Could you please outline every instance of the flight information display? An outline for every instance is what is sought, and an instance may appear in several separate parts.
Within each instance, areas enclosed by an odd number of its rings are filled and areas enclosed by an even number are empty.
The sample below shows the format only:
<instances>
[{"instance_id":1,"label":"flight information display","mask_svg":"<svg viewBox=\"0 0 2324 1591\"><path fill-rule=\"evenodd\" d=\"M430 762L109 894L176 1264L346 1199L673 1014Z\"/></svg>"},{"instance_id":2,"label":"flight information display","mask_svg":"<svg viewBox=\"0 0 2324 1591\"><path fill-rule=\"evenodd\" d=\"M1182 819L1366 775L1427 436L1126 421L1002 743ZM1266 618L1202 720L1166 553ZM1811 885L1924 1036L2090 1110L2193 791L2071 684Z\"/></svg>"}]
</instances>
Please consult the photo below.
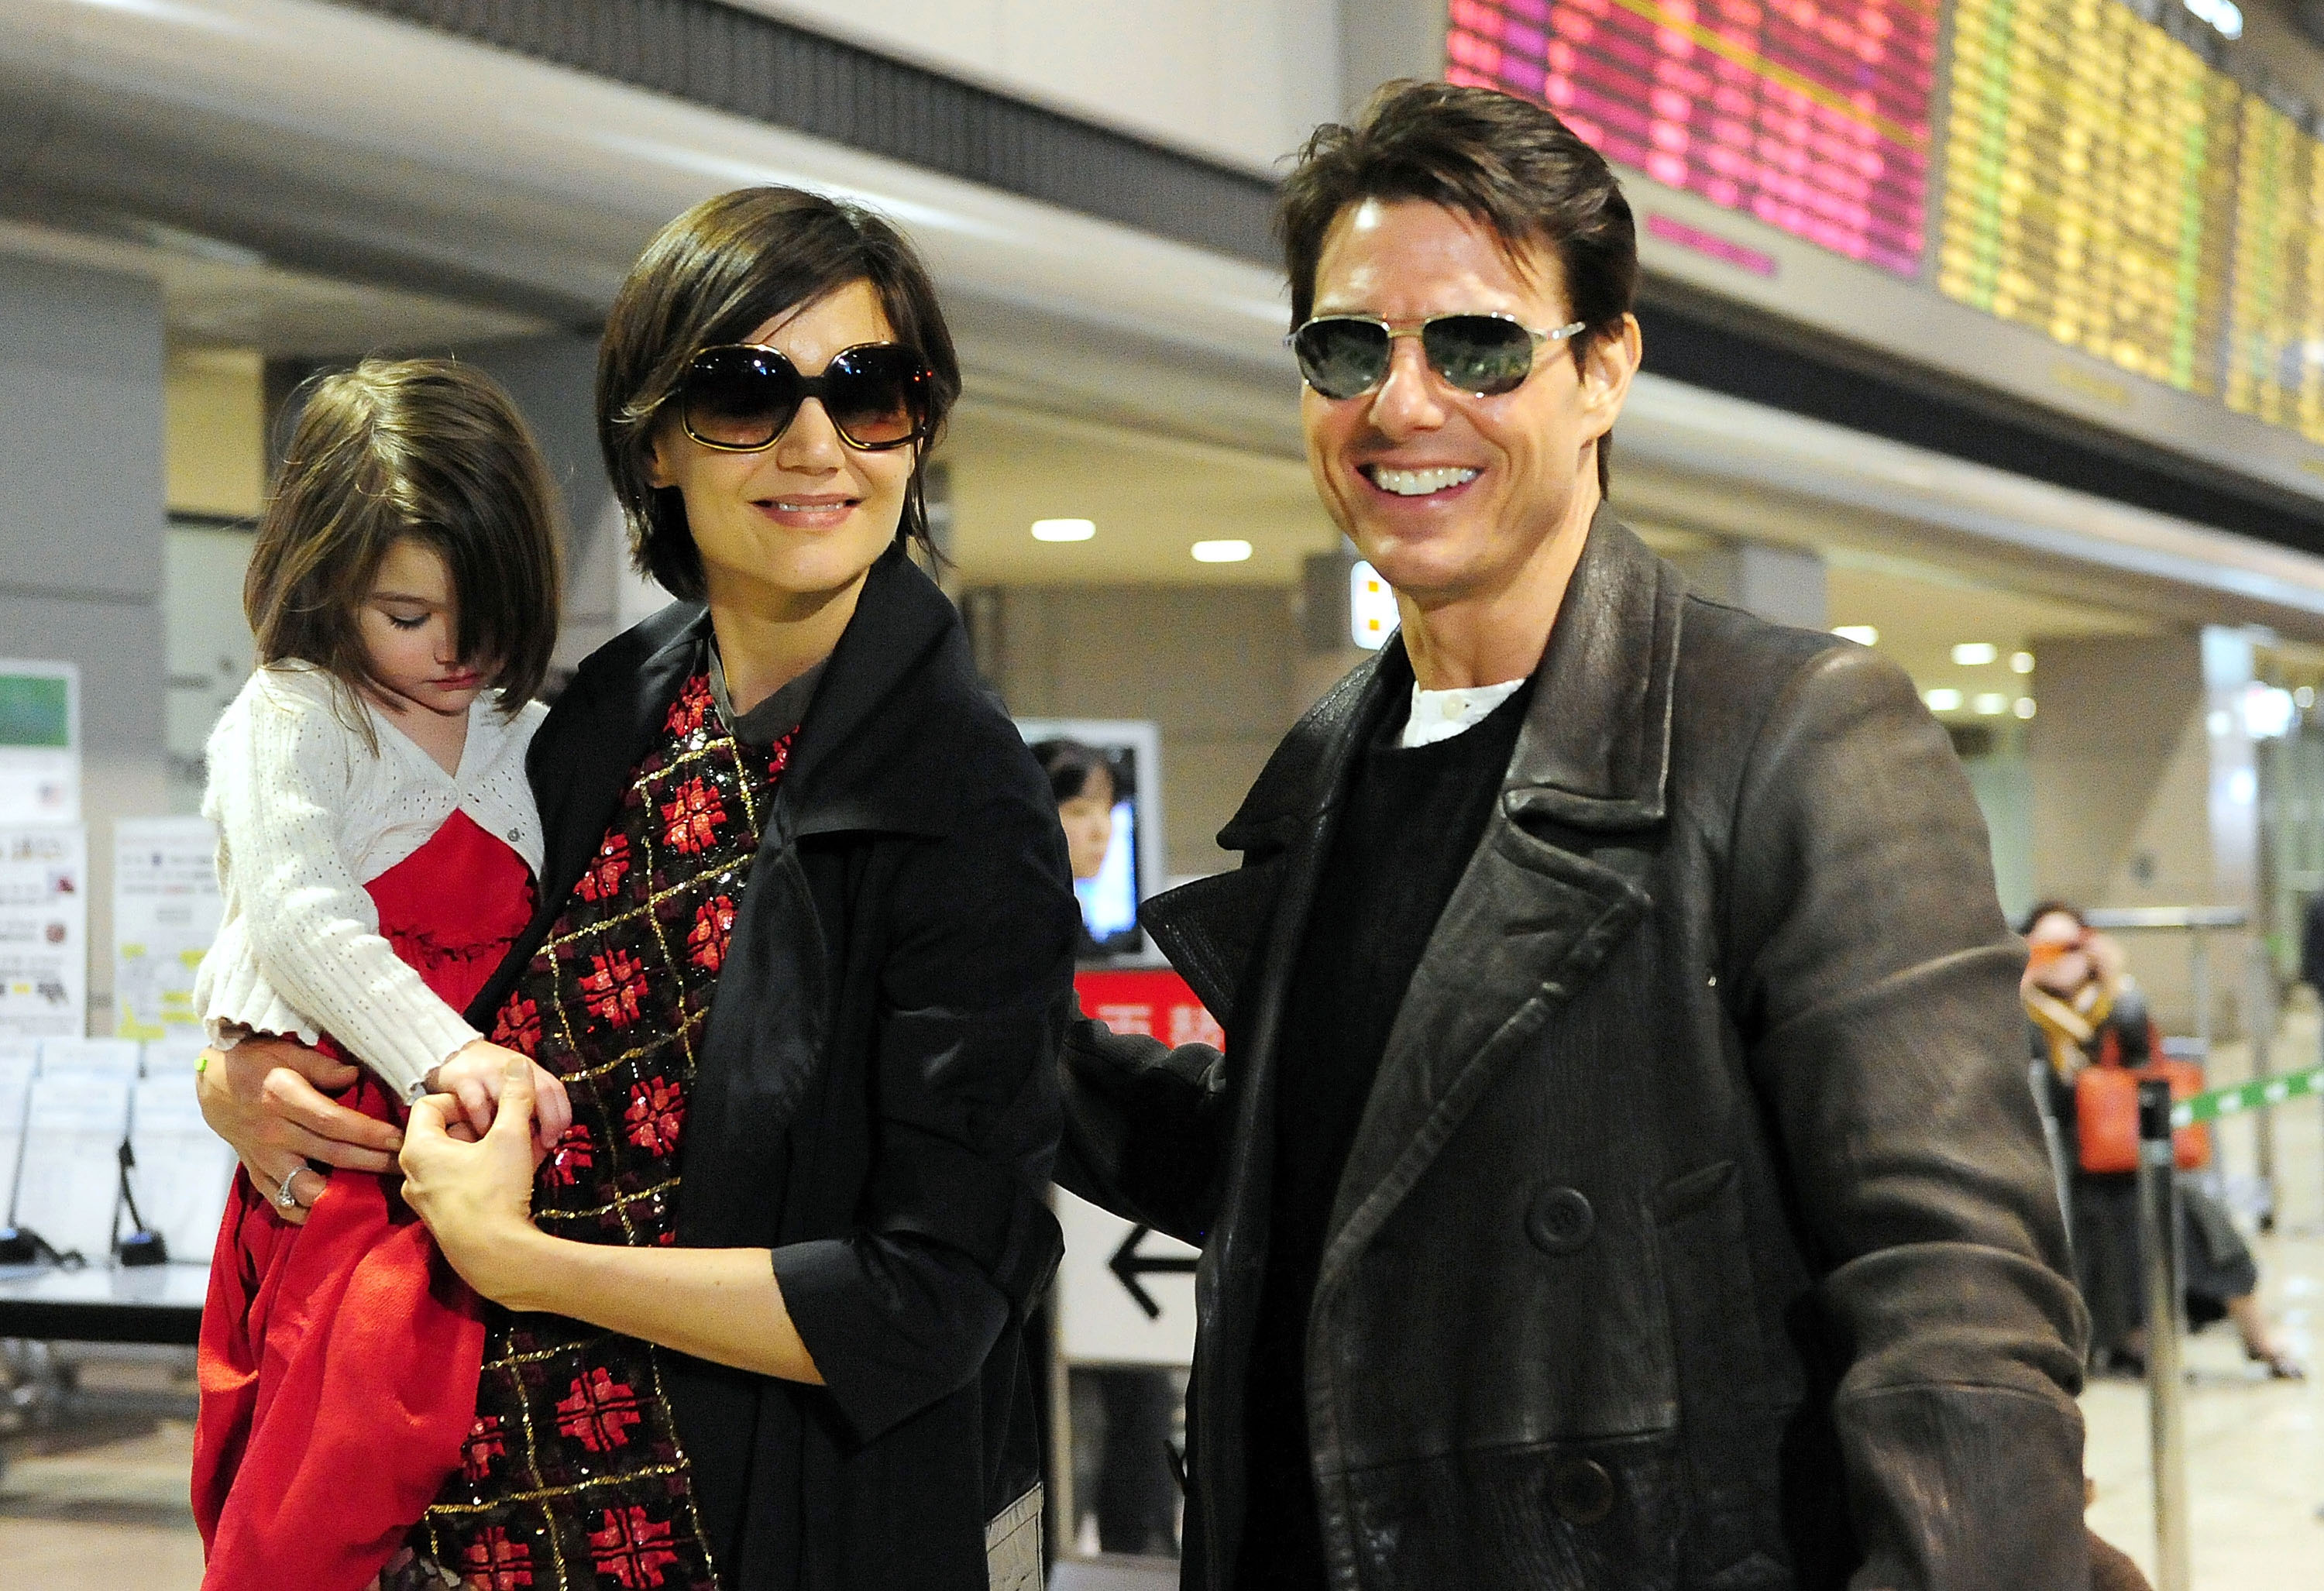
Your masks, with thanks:
<instances>
[{"instance_id":1,"label":"flight information display","mask_svg":"<svg viewBox=\"0 0 2324 1591\"><path fill-rule=\"evenodd\" d=\"M2218 393L2242 118L2242 89L2190 50L2115 0L1955 0L1937 285L1947 295L2182 391Z\"/></svg>"},{"instance_id":2,"label":"flight information display","mask_svg":"<svg viewBox=\"0 0 2324 1591\"><path fill-rule=\"evenodd\" d=\"M1504 89L1547 105L1607 157L1840 253L1907 276L1919 272L1923 252L1937 23L1934 0L1449 0L1448 79Z\"/></svg>"},{"instance_id":3,"label":"flight information display","mask_svg":"<svg viewBox=\"0 0 2324 1591\"><path fill-rule=\"evenodd\" d=\"M2234 287L2228 308L2228 349L2225 399L2230 407L2324 443L2324 146L2268 102L2255 96L2245 100L2237 189Z\"/></svg>"}]
</instances>

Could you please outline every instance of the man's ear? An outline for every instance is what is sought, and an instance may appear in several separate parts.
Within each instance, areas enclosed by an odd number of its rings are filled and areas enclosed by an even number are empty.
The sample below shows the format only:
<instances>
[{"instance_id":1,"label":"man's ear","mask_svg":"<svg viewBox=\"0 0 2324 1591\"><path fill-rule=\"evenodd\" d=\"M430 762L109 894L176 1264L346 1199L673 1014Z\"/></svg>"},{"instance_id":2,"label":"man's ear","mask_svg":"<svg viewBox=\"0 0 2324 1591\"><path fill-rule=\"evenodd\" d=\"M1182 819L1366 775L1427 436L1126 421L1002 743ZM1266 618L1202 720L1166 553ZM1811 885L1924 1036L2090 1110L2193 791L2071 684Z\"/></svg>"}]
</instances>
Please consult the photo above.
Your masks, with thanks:
<instances>
[{"instance_id":1,"label":"man's ear","mask_svg":"<svg viewBox=\"0 0 2324 1591\"><path fill-rule=\"evenodd\" d=\"M1581 383L1583 405L1593 423L1593 435L1601 436L1611 430L1626 400L1630 383L1639 366L1643 349L1641 328L1635 316L1626 312L1618 329L1592 336L1582 354Z\"/></svg>"}]
</instances>

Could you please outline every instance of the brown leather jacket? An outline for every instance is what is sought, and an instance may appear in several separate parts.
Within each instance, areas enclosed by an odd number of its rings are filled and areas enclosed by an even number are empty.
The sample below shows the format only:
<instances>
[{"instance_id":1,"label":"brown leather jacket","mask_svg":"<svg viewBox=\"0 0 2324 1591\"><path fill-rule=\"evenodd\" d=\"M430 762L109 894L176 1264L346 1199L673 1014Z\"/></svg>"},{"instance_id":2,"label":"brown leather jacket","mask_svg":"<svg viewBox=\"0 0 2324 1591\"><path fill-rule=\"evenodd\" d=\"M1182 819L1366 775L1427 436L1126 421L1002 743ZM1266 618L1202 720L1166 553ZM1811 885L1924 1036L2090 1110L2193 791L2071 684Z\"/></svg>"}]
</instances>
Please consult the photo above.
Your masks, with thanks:
<instances>
[{"instance_id":1,"label":"brown leather jacket","mask_svg":"<svg viewBox=\"0 0 2324 1591\"><path fill-rule=\"evenodd\" d=\"M2087 1319L2067 1277L2063 1233L2023 1062L2022 952L1997 906L1983 823L1945 739L1899 669L1872 652L1685 594L1680 576L1601 511L1559 617L1498 808L1410 985L1340 1187L1308 1330L1307 1402L1325 1550L1334 1587L1746 1591L1786 1586L2052 1591L2088 1585L2078 1391ZM1350 751L1410 682L1394 642L1294 728L1221 838L1246 863L1149 903L1150 927L1227 1029L1227 1056L1079 1028L1066 1053L1067 1136L1059 1180L1091 1199L1201 1245L1185 1585L1226 1591L1245 1520L1241 1394L1264 1263L1277 1027Z\"/></svg>"}]
</instances>

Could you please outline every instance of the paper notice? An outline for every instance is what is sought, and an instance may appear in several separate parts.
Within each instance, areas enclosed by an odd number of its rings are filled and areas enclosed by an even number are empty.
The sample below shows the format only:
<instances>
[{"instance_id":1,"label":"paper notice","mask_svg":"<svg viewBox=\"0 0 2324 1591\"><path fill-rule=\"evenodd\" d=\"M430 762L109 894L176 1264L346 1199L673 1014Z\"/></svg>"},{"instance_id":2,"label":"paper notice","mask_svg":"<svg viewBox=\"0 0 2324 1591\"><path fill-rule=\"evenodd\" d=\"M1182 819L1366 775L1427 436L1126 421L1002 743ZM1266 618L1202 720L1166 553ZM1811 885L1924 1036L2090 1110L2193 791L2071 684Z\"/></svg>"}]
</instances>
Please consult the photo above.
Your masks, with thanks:
<instances>
[{"instance_id":1,"label":"paper notice","mask_svg":"<svg viewBox=\"0 0 2324 1591\"><path fill-rule=\"evenodd\" d=\"M87 840L85 828L77 823L0 827L0 1037L47 1038L81 1035L86 1030L87 970Z\"/></svg>"},{"instance_id":2,"label":"paper notice","mask_svg":"<svg viewBox=\"0 0 2324 1591\"><path fill-rule=\"evenodd\" d=\"M115 826L114 932L115 1033L125 1038L153 1041L201 1031L201 1021L191 1002L196 971L221 922L223 905L216 873L217 836L213 824L202 817L121 819Z\"/></svg>"},{"instance_id":3,"label":"paper notice","mask_svg":"<svg viewBox=\"0 0 2324 1591\"><path fill-rule=\"evenodd\" d=\"M98 1072L43 1072L31 1083L12 1224L34 1231L60 1251L78 1251L92 1264L103 1264L110 1253L118 1187L117 1148L126 1130L132 1079Z\"/></svg>"}]
</instances>

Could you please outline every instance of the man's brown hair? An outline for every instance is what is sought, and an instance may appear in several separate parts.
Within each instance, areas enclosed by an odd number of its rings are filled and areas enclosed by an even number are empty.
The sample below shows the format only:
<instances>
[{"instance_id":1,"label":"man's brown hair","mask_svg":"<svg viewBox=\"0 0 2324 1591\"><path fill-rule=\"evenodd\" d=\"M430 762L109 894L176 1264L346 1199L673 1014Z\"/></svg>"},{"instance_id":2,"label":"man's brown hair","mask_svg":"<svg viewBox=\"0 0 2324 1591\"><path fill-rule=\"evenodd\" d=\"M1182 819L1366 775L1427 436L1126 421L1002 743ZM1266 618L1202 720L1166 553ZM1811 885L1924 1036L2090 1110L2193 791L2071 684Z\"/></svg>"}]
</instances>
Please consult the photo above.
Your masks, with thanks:
<instances>
[{"instance_id":1,"label":"man's brown hair","mask_svg":"<svg viewBox=\"0 0 2324 1591\"><path fill-rule=\"evenodd\" d=\"M1382 85L1351 124L1324 124L1309 138L1279 195L1276 221L1290 284L1292 330L1310 317L1323 243L1334 220L1350 206L1366 199L1425 201L1467 216L1491 230L1519 273L1528 273L1527 250L1548 249L1560 260L1572 317L1585 324L1571 345L1579 369L1596 337L1618 333L1635 299L1637 269L1635 221L1617 179L1604 159L1549 110L1510 95L1472 87L1399 79ZM1610 436L1599 439L1598 464L1601 492L1609 486Z\"/></svg>"},{"instance_id":2,"label":"man's brown hair","mask_svg":"<svg viewBox=\"0 0 2324 1591\"><path fill-rule=\"evenodd\" d=\"M458 608L457 639L462 661L484 672L511 711L538 693L550 661L559 621L558 537L555 491L531 434L506 392L485 373L452 360L364 360L351 370L312 381L259 524L243 593L262 665L299 658L322 668L352 691L387 692L372 667L357 620L383 561L399 539L416 539L443 556Z\"/></svg>"},{"instance_id":3,"label":"man's brown hair","mask_svg":"<svg viewBox=\"0 0 2324 1591\"><path fill-rule=\"evenodd\" d=\"M599 437L609 475L627 517L634 566L683 601L705 596L704 570L678 490L651 484L653 435L694 354L706 346L742 342L767 322L860 280L872 287L898 343L915 351L934 373L928 384L929 436L918 444L897 537L928 547L925 477L928 455L962 385L957 356L927 271L908 242L885 219L858 205L798 189L771 186L736 190L703 201L672 221L650 244L617 292L601 343L596 391Z\"/></svg>"}]
</instances>

